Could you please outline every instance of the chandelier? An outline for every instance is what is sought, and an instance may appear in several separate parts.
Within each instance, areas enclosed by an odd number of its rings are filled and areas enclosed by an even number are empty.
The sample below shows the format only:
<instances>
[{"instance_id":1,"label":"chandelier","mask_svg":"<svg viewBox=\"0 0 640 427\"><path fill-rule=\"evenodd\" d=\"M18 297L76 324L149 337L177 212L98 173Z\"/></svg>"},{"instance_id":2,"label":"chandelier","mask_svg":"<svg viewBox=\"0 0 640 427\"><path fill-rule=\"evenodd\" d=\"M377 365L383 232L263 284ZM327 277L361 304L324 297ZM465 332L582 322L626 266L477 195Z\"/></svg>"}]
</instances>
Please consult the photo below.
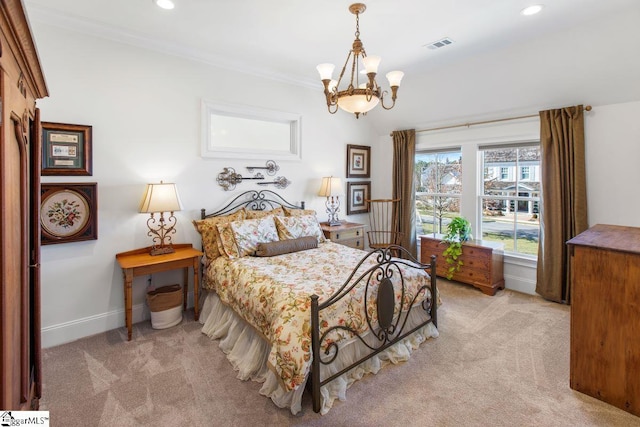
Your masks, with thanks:
<instances>
[{"instance_id":1,"label":"chandelier","mask_svg":"<svg viewBox=\"0 0 640 427\"><path fill-rule=\"evenodd\" d=\"M329 113L334 114L340 108L348 112L354 113L358 119L360 114L364 115L380 103L384 109L388 110L394 107L399 86L404 73L400 71L392 71L386 74L391 90L391 97L392 103L389 107L384 104L384 96L388 92L382 90L375 79L381 59L379 56L367 56L362 42L359 37L359 15L366 10L366 4L356 3L349 6L349 11L356 15L356 29L354 42L339 76L337 80L333 80L332 76L335 65L326 63L319 64L317 68L324 86L324 92ZM340 88L344 76L351 59L349 85L345 89ZM360 57L367 77L361 84L359 81L360 73Z\"/></svg>"}]
</instances>

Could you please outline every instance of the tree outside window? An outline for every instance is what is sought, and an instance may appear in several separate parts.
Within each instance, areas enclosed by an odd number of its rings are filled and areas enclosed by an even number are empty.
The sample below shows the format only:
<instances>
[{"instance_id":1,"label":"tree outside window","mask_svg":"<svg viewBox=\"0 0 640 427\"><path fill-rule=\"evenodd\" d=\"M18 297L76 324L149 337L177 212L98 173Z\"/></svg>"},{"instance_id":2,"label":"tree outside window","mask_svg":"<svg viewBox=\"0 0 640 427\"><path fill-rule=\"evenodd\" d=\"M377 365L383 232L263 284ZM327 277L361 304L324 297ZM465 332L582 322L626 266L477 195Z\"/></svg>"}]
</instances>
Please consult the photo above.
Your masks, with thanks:
<instances>
[{"instance_id":1,"label":"tree outside window","mask_svg":"<svg viewBox=\"0 0 640 427\"><path fill-rule=\"evenodd\" d=\"M461 150L422 152L416 153L414 173L416 192L416 222L417 234L442 233L452 217L459 215L460 211L460 198L462 190L462 163Z\"/></svg>"}]
</instances>

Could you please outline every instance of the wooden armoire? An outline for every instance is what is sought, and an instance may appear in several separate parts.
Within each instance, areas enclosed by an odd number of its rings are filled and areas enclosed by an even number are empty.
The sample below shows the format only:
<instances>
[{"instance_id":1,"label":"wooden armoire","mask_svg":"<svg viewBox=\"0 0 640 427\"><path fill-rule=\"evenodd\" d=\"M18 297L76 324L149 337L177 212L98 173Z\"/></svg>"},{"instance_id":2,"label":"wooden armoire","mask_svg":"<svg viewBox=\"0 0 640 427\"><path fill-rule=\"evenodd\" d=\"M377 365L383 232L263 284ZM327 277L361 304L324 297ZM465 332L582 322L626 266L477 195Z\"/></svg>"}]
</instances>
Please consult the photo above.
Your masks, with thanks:
<instances>
[{"instance_id":1,"label":"wooden armoire","mask_svg":"<svg viewBox=\"0 0 640 427\"><path fill-rule=\"evenodd\" d=\"M41 146L39 113L35 106L36 99L47 96L47 89L21 0L0 0L0 247L0 410L26 410L38 408L41 391L40 318L40 227L39 223Z\"/></svg>"}]
</instances>

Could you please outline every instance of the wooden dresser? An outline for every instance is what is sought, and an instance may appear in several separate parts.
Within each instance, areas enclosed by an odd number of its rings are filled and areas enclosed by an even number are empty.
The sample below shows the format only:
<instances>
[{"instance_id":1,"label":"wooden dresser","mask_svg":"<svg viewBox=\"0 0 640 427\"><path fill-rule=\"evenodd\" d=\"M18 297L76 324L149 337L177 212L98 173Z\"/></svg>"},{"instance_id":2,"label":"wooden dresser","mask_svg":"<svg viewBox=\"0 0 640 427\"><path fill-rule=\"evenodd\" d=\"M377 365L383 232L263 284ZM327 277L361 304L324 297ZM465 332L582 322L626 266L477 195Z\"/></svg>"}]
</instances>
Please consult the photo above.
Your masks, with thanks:
<instances>
[{"instance_id":1,"label":"wooden dresser","mask_svg":"<svg viewBox=\"0 0 640 427\"><path fill-rule=\"evenodd\" d=\"M597 225L568 241L572 273L571 292L570 367L570 388L606 402L640 417L640 228L606 225Z\"/></svg>"},{"instance_id":2,"label":"wooden dresser","mask_svg":"<svg viewBox=\"0 0 640 427\"><path fill-rule=\"evenodd\" d=\"M504 289L505 284L503 272L503 262L504 258L503 245L499 243L479 240L475 240L463 243L463 251L461 257L464 264L459 271L454 274L452 280L472 285L488 295L494 295L498 289ZM436 274L441 277L447 277L448 265L443 255L443 251L447 248L447 244L442 241L441 235L420 237L421 253L421 262L426 264L430 263L430 255L437 255Z\"/></svg>"},{"instance_id":3,"label":"wooden dresser","mask_svg":"<svg viewBox=\"0 0 640 427\"><path fill-rule=\"evenodd\" d=\"M21 0L2 0L0 6L0 251L0 410L26 410L38 408L41 391L40 314L40 226L39 222L41 153L39 112L35 107L35 99L47 96L47 90Z\"/></svg>"},{"instance_id":4,"label":"wooden dresser","mask_svg":"<svg viewBox=\"0 0 640 427\"><path fill-rule=\"evenodd\" d=\"M364 224L348 222L343 222L339 225L335 226L330 226L325 223L321 223L322 230L326 238L336 243L359 249L364 249Z\"/></svg>"}]
</instances>

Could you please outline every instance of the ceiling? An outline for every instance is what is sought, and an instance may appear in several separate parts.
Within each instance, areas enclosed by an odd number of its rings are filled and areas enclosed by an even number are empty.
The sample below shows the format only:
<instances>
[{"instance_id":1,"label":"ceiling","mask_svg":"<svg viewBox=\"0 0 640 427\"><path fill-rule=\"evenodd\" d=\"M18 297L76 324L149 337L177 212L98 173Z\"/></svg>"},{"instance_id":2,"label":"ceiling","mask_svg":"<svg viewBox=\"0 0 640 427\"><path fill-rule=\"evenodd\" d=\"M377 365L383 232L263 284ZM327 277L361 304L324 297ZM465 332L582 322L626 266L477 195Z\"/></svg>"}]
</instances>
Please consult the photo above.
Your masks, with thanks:
<instances>
[{"instance_id":1,"label":"ceiling","mask_svg":"<svg viewBox=\"0 0 640 427\"><path fill-rule=\"evenodd\" d=\"M586 36L582 38L596 57L602 52L589 35L596 31L620 30L628 25L600 24L628 16L640 18L640 0L371 0L366 3L367 9L360 17L360 35L368 54L381 56L380 75L397 68L404 71L405 78L399 92L398 104L403 103L403 97L414 99L401 116L393 115L395 122L385 124L392 127L484 116L539 107L538 102L507 101L496 107L478 106L443 112L432 97L431 104L419 105L420 99L429 100L428 94L417 95L419 82L433 94L452 93L458 86L454 80L472 82L478 67L503 65L518 72L518 80L528 80L527 71L518 66L517 53L531 49L530 59L548 42L547 51L557 49L557 43L576 43L565 39L581 28ZM30 19L200 60L216 65L293 83L322 89L315 66L322 62L333 62L339 69L344 62L354 37L356 17L348 11L349 1L312 2L296 0L174 0L176 7L170 11L160 9L150 0L24 0ZM596 38L605 50L621 41L632 48L638 45L640 37L637 23L620 34L600 34ZM602 63L591 58L584 64L600 81L613 65L609 56L605 55ZM546 4L541 13L528 17L520 15L520 10L535 2ZM444 37L450 37L455 43L441 49L431 50L424 46ZM411 112L424 107L427 117L412 116ZM477 103L459 95L458 105ZM638 60L624 66L640 72ZM596 103L599 99L589 98L588 88L583 88L587 102ZM449 85L448 92L440 92L441 85ZM638 56L637 51L618 56ZM640 98L640 88L630 91ZM625 97L621 94L611 101L618 102Z\"/></svg>"}]
</instances>

